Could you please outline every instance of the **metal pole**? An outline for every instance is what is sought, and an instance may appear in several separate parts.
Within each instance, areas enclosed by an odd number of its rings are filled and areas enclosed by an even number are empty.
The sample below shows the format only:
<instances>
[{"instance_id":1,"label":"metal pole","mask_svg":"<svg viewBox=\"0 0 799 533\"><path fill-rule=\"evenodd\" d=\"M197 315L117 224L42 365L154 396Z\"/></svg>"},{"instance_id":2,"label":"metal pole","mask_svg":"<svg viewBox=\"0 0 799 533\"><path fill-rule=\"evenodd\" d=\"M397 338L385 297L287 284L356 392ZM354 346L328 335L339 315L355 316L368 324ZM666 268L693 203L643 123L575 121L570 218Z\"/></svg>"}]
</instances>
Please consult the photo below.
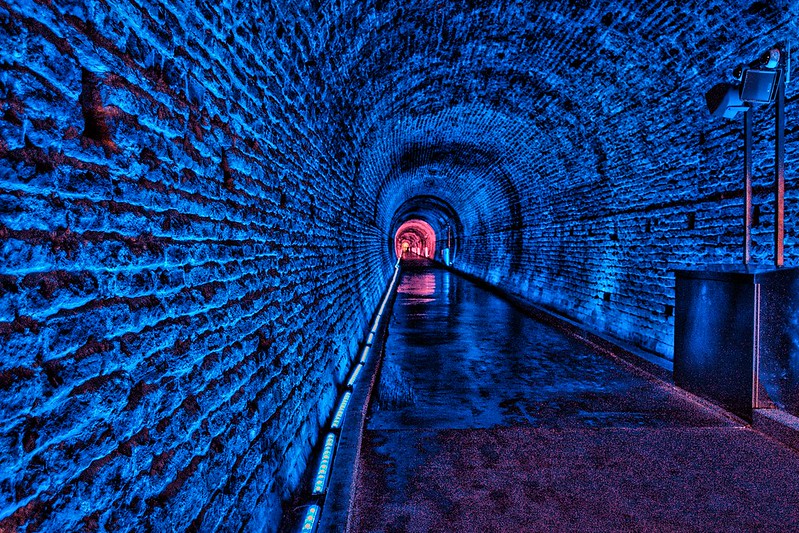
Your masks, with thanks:
<instances>
[{"instance_id":1,"label":"metal pole","mask_svg":"<svg viewBox=\"0 0 799 533\"><path fill-rule=\"evenodd\" d=\"M776 121L775 144L775 205L774 209L775 217L774 231L775 245L775 266L782 267L784 263L784 201L785 185L784 181L785 163L785 148L784 144L785 128L784 97L785 89L784 72L782 70L778 84L776 99Z\"/></svg>"},{"instance_id":2,"label":"metal pole","mask_svg":"<svg viewBox=\"0 0 799 533\"><path fill-rule=\"evenodd\" d=\"M753 111L751 107L744 112L744 138L745 142L744 161L744 259L744 264L749 265L751 258L751 235L753 210L752 205L752 115Z\"/></svg>"}]
</instances>

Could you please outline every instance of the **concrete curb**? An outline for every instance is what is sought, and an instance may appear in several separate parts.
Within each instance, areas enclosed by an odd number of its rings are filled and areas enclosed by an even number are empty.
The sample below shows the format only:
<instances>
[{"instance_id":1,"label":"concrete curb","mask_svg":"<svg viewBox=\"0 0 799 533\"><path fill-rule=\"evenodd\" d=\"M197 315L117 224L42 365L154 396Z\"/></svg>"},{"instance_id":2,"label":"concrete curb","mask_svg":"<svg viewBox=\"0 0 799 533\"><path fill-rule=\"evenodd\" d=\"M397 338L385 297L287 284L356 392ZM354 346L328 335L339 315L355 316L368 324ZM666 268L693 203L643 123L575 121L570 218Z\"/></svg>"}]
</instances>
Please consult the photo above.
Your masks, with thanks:
<instances>
[{"instance_id":1,"label":"concrete curb","mask_svg":"<svg viewBox=\"0 0 799 533\"><path fill-rule=\"evenodd\" d=\"M752 428L757 431L794 449L799 453L799 418L779 409L755 409L753 412Z\"/></svg>"},{"instance_id":2,"label":"concrete curb","mask_svg":"<svg viewBox=\"0 0 799 533\"><path fill-rule=\"evenodd\" d=\"M331 480L325 499L325 503L318 524L317 531L337 533L351 530L350 518L355 499L353 490L357 480L362 442L362 437L373 392L377 382L390 320L397 293L396 285L388 296L385 314L380 322L372 344L371 352L362 372L360 386L353 388L353 395L347 408L343 425L340 433L338 450L333 462L332 471L336 474Z\"/></svg>"}]
</instances>

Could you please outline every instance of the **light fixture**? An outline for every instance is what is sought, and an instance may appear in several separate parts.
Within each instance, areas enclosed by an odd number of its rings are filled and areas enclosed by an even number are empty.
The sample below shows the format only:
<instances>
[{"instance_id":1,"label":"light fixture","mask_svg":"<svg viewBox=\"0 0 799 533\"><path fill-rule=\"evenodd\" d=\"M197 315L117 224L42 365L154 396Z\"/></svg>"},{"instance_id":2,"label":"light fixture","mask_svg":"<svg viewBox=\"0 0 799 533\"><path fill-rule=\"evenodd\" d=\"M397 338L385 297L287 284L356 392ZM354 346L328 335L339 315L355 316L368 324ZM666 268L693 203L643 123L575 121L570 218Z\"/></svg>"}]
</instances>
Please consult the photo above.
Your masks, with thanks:
<instances>
[{"instance_id":1,"label":"light fixture","mask_svg":"<svg viewBox=\"0 0 799 533\"><path fill-rule=\"evenodd\" d=\"M342 423L347 407L352 395L351 391L347 391L343 396L333 420L331 424L331 429L337 429L341 428Z\"/></svg>"},{"instance_id":2,"label":"light fixture","mask_svg":"<svg viewBox=\"0 0 799 533\"><path fill-rule=\"evenodd\" d=\"M324 491L327 481L335 443L335 435L331 433L327 437L323 450L313 488L313 495L320 494Z\"/></svg>"},{"instance_id":3,"label":"light fixture","mask_svg":"<svg viewBox=\"0 0 799 533\"><path fill-rule=\"evenodd\" d=\"M314 504L309 507L304 520L300 531L303 533L310 533L314 531L316 526L316 522L318 518L320 511L320 506Z\"/></svg>"},{"instance_id":4,"label":"light fixture","mask_svg":"<svg viewBox=\"0 0 799 533\"><path fill-rule=\"evenodd\" d=\"M779 49L775 47L767 51L760 59L761 66L770 69L775 69L778 67L781 55Z\"/></svg>"},{"instance_id":5,"label":"light fixture","mask_svg":"<svg viewBox=\"0 0 799 533\"><path fill-rule=\"evenodd\" d=\"M705 95L707 106L712 116L717 118L722 117L732 119L736 117L740 112L744 112L750 107L741 100L739 86L727 83L723 83L715 86L709 91Z\"/></svg>"},{"instance_id":6,"label":"light fixture","mask_svg":"<svg viewBox=\"0 0 799 533\"><path fill-rule=\"evenodd\" d=\"M322 508L321 505L324 501L323 493L328 482L329 475L331 471L331 463L336 443L336 433L328 433L316 477L314 481L312 495L314 503L309 506L301 526L300 531L304 533L315 533ZM351 389L363 367L366 359L379 326L383 311L389 299L395 288L400 269L400 260L398 259L394 266L394 273L381 306L380 311L375 318L371 332L360 361L356 364L348 381L347 386ZM345 413L352 396L352 391L346 390L342 397L331 425L331 430L337 430L341 428Z\"/></svg>"},{"instance_id":7,"label":"light fixture","mask_svg":"<svg viewBox=\"0 0 799 533\"><path fill-rule=\"evenodd\" d=\"M371 345L366 345L364 348L359 362L362 364L365 364L371 348Z\"/></svg>"},{"instance_id":8,"label":"light fixture","mask_svg":"<svg viewBox=\"0 0 799 533\"><path fill-rule=\"evenodd\" d=\"M738 66L733 72L733 76L738 84L722 83L714 86L705 95L707 106L712 116L733 119L741 112L745 112L754 104L772 103L777 97L783 73L780 61L782 56L780 50L776 47L771 49L749 65Z\"/></svg>"},{"instance_id":9,"label":"light fixture","mask_svg":"<svg viewBox=\"0 0 799 533\"><path fill-rule=\"evenodd\" d=\"M776 97L777 89L781 76L781 71L777 70L747 69L743 69L740 90L740 99L745 102L760 103L768 103L773 102Z\"/></svg>"},{"instance_id":10,"label":"light fixture","mask_svg":"<svg viewBox=\"0 0 799 533\"><path fill-rule=\"evenodd\" d=\"M347 383L348 388L349 387L353 387L356 380L363 367L363 363L359 362L355 367L351 376Z\"/></svg>"},{"instance_id":11,"label":"light fixture","mask_svg":"<svg viewBox=\"0 0 799 533\"><path fill-rule=\"evenodd\" d=\"M776 103L775 137L774 238L774 266L781 267L784 263L784 222L785 112L785 87L790 79L790 44L785 44L771 48L749 65L739 66L732 73L738 84L722 83L714 86L705 95L707 106L712 116L733 119L740 113L744 113L744 229L743 263L748 266L751 258L751 237L753 212L752 203L752 149L753 109L756 104Z\"/></svg>"}]
</instances>

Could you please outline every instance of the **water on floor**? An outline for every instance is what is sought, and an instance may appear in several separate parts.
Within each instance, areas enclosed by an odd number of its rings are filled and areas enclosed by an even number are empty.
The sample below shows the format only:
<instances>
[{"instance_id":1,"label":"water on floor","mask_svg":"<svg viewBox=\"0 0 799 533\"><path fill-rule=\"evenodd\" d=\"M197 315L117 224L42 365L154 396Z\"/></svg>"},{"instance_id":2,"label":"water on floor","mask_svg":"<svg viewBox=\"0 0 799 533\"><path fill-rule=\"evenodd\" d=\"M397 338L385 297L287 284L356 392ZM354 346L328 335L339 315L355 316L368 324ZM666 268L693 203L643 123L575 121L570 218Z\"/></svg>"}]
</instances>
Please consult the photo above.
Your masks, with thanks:
<instances>
[{"instance_id":1,"label":"water on floor","mask_svg":"<svg viewBox=\"0 0 799 533\"><path fill-rule=\"evenodd\" d=\"M394 307L376 403L372 407L369 429L425 428L430 429L480 428L526 425L541 427L660 427L675 425L729 425L729 420L719 418L675 395L658 383L630 373L615 362L551 327L529 318L500 298L445 270L433 268L417 268L404 272Z\"/></svg>"},{"instance_id":2,"label":"water on floor","mask_svg":"<svg viewBox=\"0 0 799 533\"><path fill-rule=\"evenodd\" d=\"M351 524L354 531L647 531L770 530L799 529L799 455L662 383L638 373L543 324L530 319L499 298L461 278L438 268L416 268L404 270L389 328L381 374L367 419Z\"/></svg>"}]
</instances>

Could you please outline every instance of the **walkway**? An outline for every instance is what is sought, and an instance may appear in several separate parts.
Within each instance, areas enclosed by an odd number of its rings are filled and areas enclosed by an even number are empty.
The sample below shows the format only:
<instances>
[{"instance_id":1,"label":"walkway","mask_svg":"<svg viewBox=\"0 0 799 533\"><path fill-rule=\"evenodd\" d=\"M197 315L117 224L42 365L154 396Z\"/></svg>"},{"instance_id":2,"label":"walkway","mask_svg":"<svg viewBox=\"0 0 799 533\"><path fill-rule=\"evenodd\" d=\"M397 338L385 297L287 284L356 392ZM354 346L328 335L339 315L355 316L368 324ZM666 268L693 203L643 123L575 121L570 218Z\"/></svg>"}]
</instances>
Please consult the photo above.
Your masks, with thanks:
<instances>
[{"instance_id":1,"label":"walkway","mask_svg":"<svg viewBox=\"0 0 799 533\"><path fill-rule=\"evenodd\" d=\"M355 531L618 531L799 530L799 455L718 412L698 404L664 384L638 373L527 317L502 300L455 275L439 269L423 268L405 271L394 308L381 375L365 431L354 518Z\"/></svg>"}]
</instances>

